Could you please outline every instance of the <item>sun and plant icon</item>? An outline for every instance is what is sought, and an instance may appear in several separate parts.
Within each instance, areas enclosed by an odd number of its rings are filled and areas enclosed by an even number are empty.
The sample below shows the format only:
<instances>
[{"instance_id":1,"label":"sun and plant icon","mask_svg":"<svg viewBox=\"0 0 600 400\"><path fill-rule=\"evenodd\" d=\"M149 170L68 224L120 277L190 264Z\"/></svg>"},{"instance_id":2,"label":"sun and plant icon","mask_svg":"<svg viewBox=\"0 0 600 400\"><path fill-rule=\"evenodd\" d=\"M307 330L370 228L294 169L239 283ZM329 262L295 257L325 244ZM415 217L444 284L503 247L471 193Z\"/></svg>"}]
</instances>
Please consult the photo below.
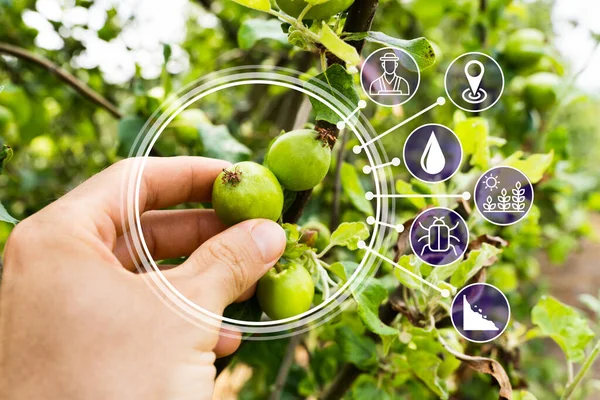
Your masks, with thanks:
<instances>
[{"instance_id":1,"label":"sun and plant icon","mask_svg":"<svg viewBox=\"0 0 600 400\"><path fill-rule=\"evenodd\" d=\"M492 191L497 188L498 188L499 183L498 176L495 176L492 174L489 175L484 177L484 181L485 189Z\"/></svg>"}]
</instances>

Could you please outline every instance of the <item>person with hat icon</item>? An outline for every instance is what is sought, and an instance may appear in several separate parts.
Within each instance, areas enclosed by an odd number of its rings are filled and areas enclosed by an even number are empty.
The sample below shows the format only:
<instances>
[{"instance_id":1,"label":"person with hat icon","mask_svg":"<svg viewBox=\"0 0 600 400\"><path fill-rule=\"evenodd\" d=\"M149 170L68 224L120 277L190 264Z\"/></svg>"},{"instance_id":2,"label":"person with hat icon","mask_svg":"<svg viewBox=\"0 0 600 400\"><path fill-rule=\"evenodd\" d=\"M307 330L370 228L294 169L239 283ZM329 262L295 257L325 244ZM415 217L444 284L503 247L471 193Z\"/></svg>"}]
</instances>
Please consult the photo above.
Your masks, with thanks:
<instances>
[{"instance_id":1,"label":"person with hat icon","mask_svg":"<svg viewBox=\"0 0 600 400\"><path fill-rule=\"evenodd\" d=\"M399 65L399 57L393 52L386 52L380 59L384 72L382 75L371 83L369 91L369 95L410 95L410 90L408 81L395 73Z\"/></svg>"}]
</instances>

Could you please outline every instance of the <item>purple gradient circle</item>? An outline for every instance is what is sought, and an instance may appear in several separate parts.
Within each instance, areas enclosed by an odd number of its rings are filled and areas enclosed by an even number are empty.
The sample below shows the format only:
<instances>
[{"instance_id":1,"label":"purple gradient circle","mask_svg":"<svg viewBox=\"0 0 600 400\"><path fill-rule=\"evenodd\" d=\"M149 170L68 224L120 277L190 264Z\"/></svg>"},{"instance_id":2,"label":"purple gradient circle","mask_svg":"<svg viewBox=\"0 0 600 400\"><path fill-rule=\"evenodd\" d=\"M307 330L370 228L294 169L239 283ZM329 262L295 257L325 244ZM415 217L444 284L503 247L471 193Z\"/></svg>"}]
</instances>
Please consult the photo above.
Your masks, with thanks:
<instances>
[{"instance_id":1,"label":"purple gradient circle","mask_svg":"<svg viewBox=\"0 0 600 400\"><path fill-rule=\"evenodd\" d=\"M468 228L463 218L456 212L447 208L439 207L427 209L416 217L410 229L410 244L414 254L425 263L437 267L445 266L452 263L461 258L464 254L467 248L469 240L469 233Z\"/></svg>"},{"instance_id":2,"label":"purple gradient circle","mask_svg":"<svg viewBox=\"0 0 600 400\"><path fill-rule=\"evenodd\" d=\"M455 133L450 129L445 126L438 124L426 124L416 129L410 134L405 143L403 151L404 162L410 174L419 180L428 183L433 183L442 182L452 177L458 170L462 162L463 156L463 152L461 144ZM443 169L427 172L423 165L427 166L427 160L429 156L435 157L432 136L441 150L443 157Z\"/></svg>"},{"instance_id":3,"label":"purple gradient circle","mask_svg":"<svg viewBox=\"0 0 600 400\"><path fill-rule=\"evenodd\" d=\"M514 167L504 166L500 166L491 169L485 172L479 179L476 185L474 193L474 199L477 209L484 219L496 225L511 225L516 223L525 218L532 206L534 197L534 191L533 186L527 176L522 172Z\"/></svg>"},{"instance_id":4,"label":"purple gradient circle","mask_svg":"<svg viewBox=\"0 0 600 400\"><path fill-rule=\"evenodd\" d=\"M451 317L453 325L460 335L471 342L482 343L488 342L493 340L500 336L505 331L510 319L510 305L506 297L499 289L492 285L485 283L476 283L464 287L453 299L451 310Z\"/></svg>"}]
</instances>

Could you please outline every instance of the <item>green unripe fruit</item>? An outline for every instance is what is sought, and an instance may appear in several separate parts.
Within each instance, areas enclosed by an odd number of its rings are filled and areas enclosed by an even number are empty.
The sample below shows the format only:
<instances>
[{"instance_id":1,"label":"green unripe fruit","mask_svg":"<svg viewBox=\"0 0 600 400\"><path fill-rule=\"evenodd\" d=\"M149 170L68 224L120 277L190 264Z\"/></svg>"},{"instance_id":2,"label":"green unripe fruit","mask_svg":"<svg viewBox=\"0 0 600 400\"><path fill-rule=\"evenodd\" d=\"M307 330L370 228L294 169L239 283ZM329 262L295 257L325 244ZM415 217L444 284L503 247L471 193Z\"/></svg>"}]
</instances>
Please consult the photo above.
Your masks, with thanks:
<instances>
[{"instance_id":1,"label":"green unripe fruit","mask_svg":"<svg viewBox=\"0 0 600 400\"><path fill-rule=\"evenodd\" d=\"M308 190L319 184L326 175L329 169L331 157L331 150L327 143L320 138L320 134L314 130L304 129L291 131L279 137L271 146L266 157L266 165L275 175L283 187L292 191L301 191Z\"/></svg>"},{"instance_id":2,"label":"green unripe fruit","mask_svg":"<svg viewBox=\"0 0 600 400\"><path fill-rule=\"evenodd\" d=\"M241 162L233 165L219 174L213 185L212 204L217 215L222 222L228 225L233 225L246 220L259 218L277 221L281 216L284 198L282 188L273 173L259 164L252 162Z\"/></svg>"},{"instance_id":3,"label":"green unripe fruit","mask_svg":"<svg viewBox=\"0 0 600 400\"><path fill-rule=\"evenodd\" d=\"M174 128L177 138L186 145L193 145L200 141L198 127L201 124L209 124L210 122L203 111L196 109L186 109L181 112L170 125Z\"/></svg>"},{"instance_id":4,"label":"green unripe fruit","mask_svg":"<svg viewBox=\"0 0 600 400\"><path fill-rule=\"evenodd\" d=\"M311 239L311 243L306 243L313 247L319 252L322 252L329 244L331 236L330 230L323 224L317 221L311 221L303 226L302 231L303 235L315 232L317 236Z\"/></svg>"},{"instance_id":5,"label":"green unripe fruit","mask_svg":"<svg viewBox=\"0 0 600 400\"><path fill-rule=\"evenodd\" d=\"M558 89L561 83L560 77L554 74L545 72L539 72L528 77L527 80L524 91L525 101L529 107L542 111L546 111L556 103L558 96Z\"/></svg>"},{"instance_id":6,"label":"green unripe fruit","mask_svg":"<svg viewBox=\"0 0 600 400\"><path fill-rule=\"evenodd\" d=\"M536 29L527 28L529 29L521 29L512 33L507 39L504 51L505 57L513 64L523 66L534 64L544 55L546 49L545 36L542 32Z\"/></svg>"},{"instance_id":7,"label":"green unripe fruit","mask_svg":"<svg viewBox=\"0 0 600 400\"><path fill-rule=\"evenodd\" d=\"M327 19L347 9L353 4L354 0L330 0L325 3L313 6L304 17L306 19L313 19L320 20ZM290 16L297 18L308 4L305 0L275 0L280 9Z\"/></svg>"},{"instance_id":8,"label":"green unripe fruit","mask_svg":"<svg viewBox=\"0 0 600 400\"><path fill-rule=\"evenodd\" d=\"M278 265L267 272L258 282L256 292L257 298L262 310L273 320L284 319L298 315L310 309L314 296L314 284L310 274L302 265L294 264L290 264L285 266ZM280 271L276 270L280 267Z\"/></svg>"}]
</instances>

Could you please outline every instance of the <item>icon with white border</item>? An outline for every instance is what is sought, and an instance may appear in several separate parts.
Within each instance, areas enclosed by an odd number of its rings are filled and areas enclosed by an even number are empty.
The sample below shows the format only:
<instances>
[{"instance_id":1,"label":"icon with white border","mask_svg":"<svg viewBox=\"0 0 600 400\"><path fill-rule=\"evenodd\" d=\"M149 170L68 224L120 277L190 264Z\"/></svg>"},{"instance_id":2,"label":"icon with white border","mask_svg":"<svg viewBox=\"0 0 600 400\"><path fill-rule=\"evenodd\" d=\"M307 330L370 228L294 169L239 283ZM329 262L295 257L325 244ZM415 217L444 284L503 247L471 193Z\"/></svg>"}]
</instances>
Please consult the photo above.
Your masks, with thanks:
<instances>
[{"instance_id":1,"label":"icon with white border","mask_svg":"<svg viewBox=\"0 0 600 400\"><path fill-rule=\"evenodd\" d=\"M454 298L451 307L451 317L453 325L460 335L467 340L477 343L485 343L493 340L499 337L505 330L508 325L510 318L510 305L504 293L494 286L486 283L474 283L461 289Z\"/></svg>"},{"instance_id":2,"label":"icon with white border","mask_svg":"<svg viewBox=\"0 0 600 400\"><path fill-rule=\"evenodd\" d=\"M414 96L418 89L420 81L420 73L418 65L414 57L402 49L391 47L385 47L375 51L368 56L362 65L360 78L362 87L365 94L375 103L382 106L395 106L403 104L407 102Z\"/></svg>"},{"instance_id":3,"label":"icon with white border","mask_svg":"<svg viewBox=\"0 0 600 400\"><path fill-rule=\"evenodd\" d=\"M442 182L451 178L458 170L461 164L463 157L463 151L460 141L454 132L446 126L432 123L421 126L416 129L408 136L403 149L403 155L406 166L411 175L422 182L431 183Z\"/></svg>"},{"instance_id":4,"label":"icon with white border","mask_svg":"<svg viewBox=\"0 0 600 400\"><path fill-rule=\"evenodd\" d=\"M444 80L446 94L453 104L462 110L468 112L480 112L489 109L498 102L503 92L505 83L503 72L498 62L488 55L480 52L471 52L463 54L452 61L447 69Z\"/></svg>"},{"instance_id":5,"label":"icon with white border","mask_svg":"<svg viewBox=\"0 0 600 400\"><path fill-rule=\"evenodd\" d=\"M484 219L494 224L504 226L514 224L525 218L532 206L534 198L534 191L532 183L524 173L516 168L508 166L499 166L488 170L480 177L475 187L474 196L475 205Z\"/></svg>"},{"instance_id":6,"label":"icon with white border","mask_svg":"<svg viewBox=\"0 0 600 400\"><path fill-rule=\"evenodd\" d=\"M447 208L441 207L436 207L425 210L417 216L411 226L409 238L410 245L413 252L418 258L427 264L437 267L446 266L460 259L464 254L468 246L469 238L469 233L467 225L463 218L457 212Z\"/></svg>"}]
</instances>

